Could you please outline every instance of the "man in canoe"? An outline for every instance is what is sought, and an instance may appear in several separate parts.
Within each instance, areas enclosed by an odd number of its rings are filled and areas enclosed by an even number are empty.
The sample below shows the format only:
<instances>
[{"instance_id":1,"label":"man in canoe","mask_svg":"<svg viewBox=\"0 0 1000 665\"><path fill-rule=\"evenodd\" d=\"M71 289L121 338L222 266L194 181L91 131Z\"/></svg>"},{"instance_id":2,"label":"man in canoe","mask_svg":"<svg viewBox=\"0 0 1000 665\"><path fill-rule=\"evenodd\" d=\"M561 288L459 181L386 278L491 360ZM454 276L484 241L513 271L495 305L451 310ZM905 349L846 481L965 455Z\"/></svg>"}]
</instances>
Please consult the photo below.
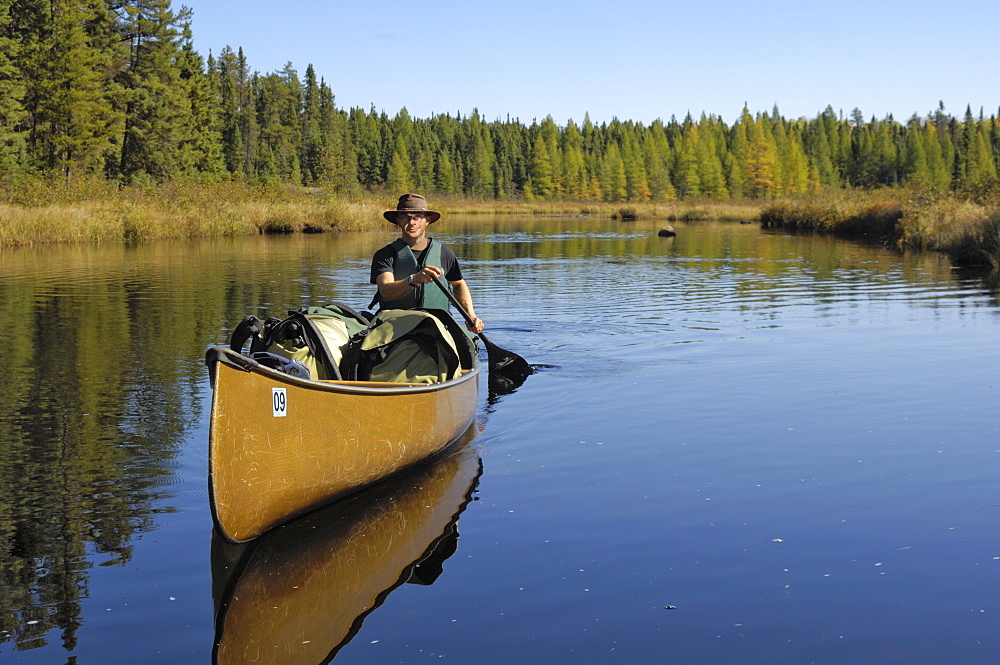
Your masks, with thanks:
<instances>
[{"instance_id":1,"label":"man in canoe","mask_svg":"<svg viewBox=\"0 0 1000 665\"><path fill-rule=\"evenodd\" d=\"M466 327L473 333L480 333L485 325L475 314L470 293L455 255L451 249L435 241L427 235L427 228L441 217L440 213L429 209L426 199L420 194L408 193L399 197L397 208L383 212L386 220L400 228L401 237L380 249L373 257L370 282L378 287L376 298L382 309L408 309L420 307L448 310L451 304L447 297L432 281L443 276L454 295L472 320Z\"/></svg>"}]
</instances>

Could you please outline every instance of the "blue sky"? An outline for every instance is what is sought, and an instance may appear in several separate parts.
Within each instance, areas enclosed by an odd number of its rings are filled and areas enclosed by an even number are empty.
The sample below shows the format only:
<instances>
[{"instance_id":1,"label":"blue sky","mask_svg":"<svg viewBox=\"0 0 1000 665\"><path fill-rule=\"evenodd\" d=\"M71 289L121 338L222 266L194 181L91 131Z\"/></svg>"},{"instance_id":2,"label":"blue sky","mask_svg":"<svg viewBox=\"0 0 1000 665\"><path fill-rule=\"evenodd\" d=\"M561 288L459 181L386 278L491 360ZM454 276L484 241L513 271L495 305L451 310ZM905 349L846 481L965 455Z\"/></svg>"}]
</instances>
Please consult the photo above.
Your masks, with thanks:
<instances>
[{"instance_id":1,"label":"blue sky","mask_svg":"<svg viewBox=\"0 0 1000 665\"><path fill-rule=\"evenodd\" d=\"M301 76L310 63L332 88L339 108L372 107L394 116L404 106L414 118L444 113L467 115L477 108L486 121L510 116L527 124L551 114L558 125L582 120L586 112L597 124L617 117L641 122L712 113L731 124L746 103L752 113L769 112L776 104L783 117L814 117L829 105L846 116L856 107L868 118L924 116L943 101L947 111L962 118L967 104L992 116L1000 106L1000 51L995 47L1000 5L993 0L958 3L888 0L860 3L702 1L682 4L666 0L577 1L573 3L515 0L496 3L444 0L424 4L398 1L186 0L192 10L195 47L203 55L241 46L252 68L263 73L279 70L290 61Z\"/></svg>"}]
</instances>

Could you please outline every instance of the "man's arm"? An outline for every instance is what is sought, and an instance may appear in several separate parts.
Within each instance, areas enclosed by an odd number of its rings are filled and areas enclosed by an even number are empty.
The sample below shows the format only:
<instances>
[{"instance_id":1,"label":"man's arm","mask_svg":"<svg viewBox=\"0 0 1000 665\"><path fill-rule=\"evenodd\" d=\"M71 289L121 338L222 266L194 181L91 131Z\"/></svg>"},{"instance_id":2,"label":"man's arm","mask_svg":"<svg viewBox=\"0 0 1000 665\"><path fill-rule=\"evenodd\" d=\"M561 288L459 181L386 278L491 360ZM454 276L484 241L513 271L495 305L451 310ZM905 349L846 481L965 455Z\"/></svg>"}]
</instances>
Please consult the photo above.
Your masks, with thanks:
<instances>
[{"instance_id":1,"label":"man's arm","mask_svg":"<svg viewBox=\"0 0 1000 665\"><path fill-rule=\"evenodd\" d=\"M484 328L484 323L476 316L469 289L464 279L450 282L456 299L462 306L472 320L471 324L466 322L467 328L474 333L480 333Z\"/></svg>"}]
</instances>

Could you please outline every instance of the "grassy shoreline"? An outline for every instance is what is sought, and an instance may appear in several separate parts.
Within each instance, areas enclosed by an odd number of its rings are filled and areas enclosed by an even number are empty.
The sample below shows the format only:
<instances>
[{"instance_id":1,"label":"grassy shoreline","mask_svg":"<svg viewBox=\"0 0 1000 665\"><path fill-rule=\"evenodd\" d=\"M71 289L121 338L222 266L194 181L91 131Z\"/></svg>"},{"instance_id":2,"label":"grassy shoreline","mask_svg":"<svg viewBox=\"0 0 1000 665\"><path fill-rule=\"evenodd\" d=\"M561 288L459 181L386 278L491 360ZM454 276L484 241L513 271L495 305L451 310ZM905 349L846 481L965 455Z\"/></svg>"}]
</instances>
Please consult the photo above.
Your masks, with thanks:
<instances>
[{"instance_id":1,"label":"grassy shoreline","mask_svg":"<svg viewBox=\"0 0 1000 665\"><path fill-rule=\"evenodd\" d=\"M844 237L858 237L881 241L904 251L937 251L946 254L957 264L988 266L995 270L1000 269L1000 203L980 202L955 196L929 196L921 192L895 190L886 192L863 192L772 203L761 211L760 219L762 227L829 233Z\"/></svg>"},{"instance_id":2,"label":"grassy shoreline","mask_svg":"<svg viewBox=\"0 0 1000 665\"><path fill-rule=\"evenodd\" d=\"M232 181L212 183L172 181L156 185L118 189L102 179L79 182L68 188L32 181L0 193L0 248L57 243L127 243L174 239L203 238L288 233L336 232L379 228L383 223L382 212L393 203L393 195L366 194L352 199L334 195L322 189L279 185L254 185ZM736 201L684 200L667 204L584 202L522 202L467 199L433 195L434 206L446 214L598 217L620 219L759 221L764 228L778 228L877 239L902 249L943 251L958 263L987 265L1000 269L1000 205L910 190L854 191L831 192L801 199L773 201Z\"/></svg>"},{"instance_id":3,"label":"grassy shoreline","mask_svg":"<svg viewBox=\"0 0 1000 665\"><path fill-rule=\"evenodd\" d=\"M264 186L233 182L209 184L175 181L154 186L114 189L99 180L70 190L40 186L19 190L0 198L0 247L15 247L54 243L112 243L272 234L350 231L381 227L384 223L382 212L394 204L395 195L368 194L350 199L334 195L320 188L308 188L283 185ZM754 202L688 201L670 204L629 204L594 202L521 202L461 199L435 195L431 200L443 213L469 215L583 216L630 219L697 220L702 219L757 220L762 204Z\"/></svg>"},{"instance_id":4,"label":"grassy shoreline","mask_svg":"<svg viewBox=\"0 0 1000 665\"><path fill-rule=\"evenodd\" d=\"M351 201L332 199L321 190L278 186L264 187L235 183L203 184L169 182L157 186L109 191L96 187L84 192L36 192L26 201L17 199L0 203L0 247L14 247L50 243L123 243L175 239L238 236L268 233L317 232L362 229L374 224L383 207L374 201Z\"/></svg>"}]
</instances>

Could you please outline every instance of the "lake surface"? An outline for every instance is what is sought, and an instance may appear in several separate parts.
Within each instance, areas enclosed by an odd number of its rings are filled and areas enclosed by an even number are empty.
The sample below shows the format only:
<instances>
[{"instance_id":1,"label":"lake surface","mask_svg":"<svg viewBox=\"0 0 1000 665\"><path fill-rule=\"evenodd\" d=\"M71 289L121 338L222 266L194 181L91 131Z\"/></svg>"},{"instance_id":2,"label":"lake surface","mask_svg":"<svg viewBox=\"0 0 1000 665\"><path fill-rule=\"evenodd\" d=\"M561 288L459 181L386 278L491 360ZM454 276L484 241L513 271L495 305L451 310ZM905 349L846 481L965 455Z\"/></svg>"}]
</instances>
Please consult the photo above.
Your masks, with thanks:
<instances>
[{"instance_id":1,"label":"lake surface","mask_svg":"<svg viewBox=\"0 0 1000 665\"><path fill-rule=\"evenodd\" d=\"M214 542L206 489L209 388L203 357L207 346L224 343L242 316L340 300L364 308L373 294L366 275L373 251L393 238L393 231L158 244L144 247L56 247L0 253L0 347L6 374L0 417L0 663L244 663L242 653L282 663L454 663L1000 663L1000 312L997 290L984 277L955 270L940 256L900 256L883 248L816 236L793 236L738 223L676 223L677 238L657 238L658 223L567 219L445 219L433 229L460 257L491 341L546 367L493 404L483 395L477 422L464 441L446 456L241 549Z\"/></svg>"}]
</instances>

